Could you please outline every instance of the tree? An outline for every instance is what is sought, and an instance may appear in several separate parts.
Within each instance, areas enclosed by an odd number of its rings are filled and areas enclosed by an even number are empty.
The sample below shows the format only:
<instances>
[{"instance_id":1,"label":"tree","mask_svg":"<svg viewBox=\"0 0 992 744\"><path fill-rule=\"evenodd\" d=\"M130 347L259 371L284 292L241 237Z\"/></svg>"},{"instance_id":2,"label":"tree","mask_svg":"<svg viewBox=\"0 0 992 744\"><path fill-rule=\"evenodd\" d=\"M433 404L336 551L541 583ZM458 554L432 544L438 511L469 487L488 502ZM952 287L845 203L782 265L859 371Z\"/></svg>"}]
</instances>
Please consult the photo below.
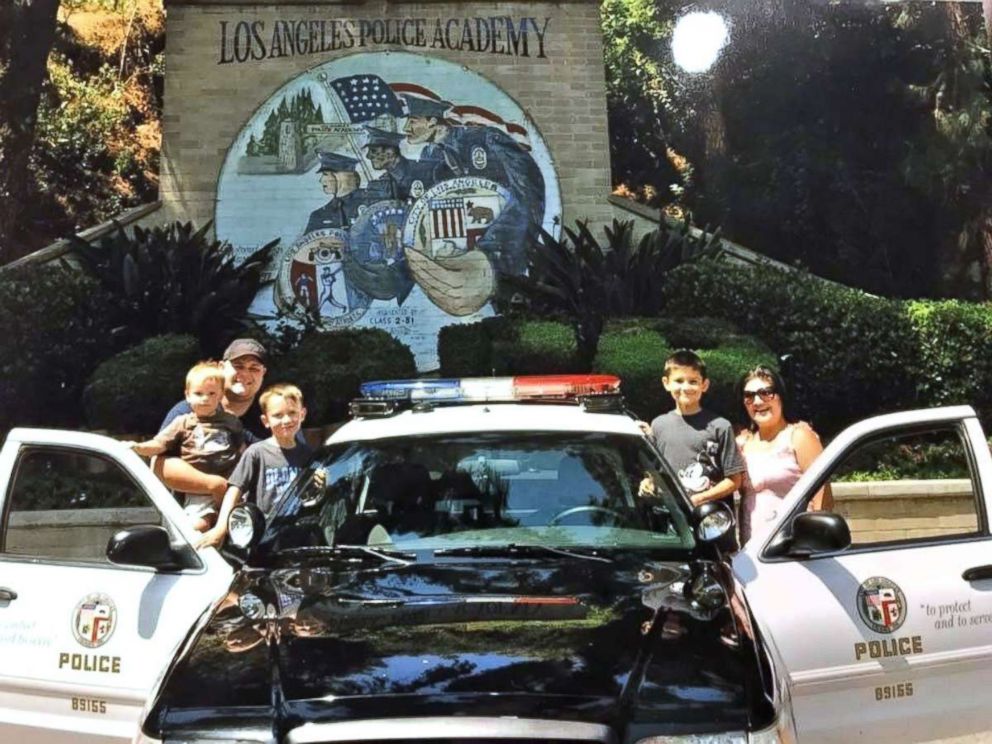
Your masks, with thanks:
<instances>
[{"instance_id":1,"label":"tree","mask_svg":"<svg viewBox=\"0 0 992 744\"><path fill-rule=\"evenodd\" d=\"M23 210L28 192L28 160L34 138L37 110L46 68L46 62L54 40L59 0L0 0L0 265L18 256L17 221Z\"/></svg>"}]
</instances>

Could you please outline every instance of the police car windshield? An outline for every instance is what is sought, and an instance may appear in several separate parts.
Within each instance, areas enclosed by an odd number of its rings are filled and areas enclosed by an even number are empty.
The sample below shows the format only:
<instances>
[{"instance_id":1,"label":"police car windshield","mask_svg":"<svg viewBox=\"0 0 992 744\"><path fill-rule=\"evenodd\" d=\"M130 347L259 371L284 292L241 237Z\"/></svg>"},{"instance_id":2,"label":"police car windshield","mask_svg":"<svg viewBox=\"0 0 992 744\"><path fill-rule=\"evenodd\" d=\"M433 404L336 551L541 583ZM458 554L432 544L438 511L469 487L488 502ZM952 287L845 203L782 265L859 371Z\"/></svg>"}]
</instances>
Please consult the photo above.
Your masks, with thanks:
<instances>
[{"instance_id":1,"label":"police car windshield","mask_svg":"<svg viewBox=\"0 0 992 744\"><path fill-rule=\"evenodd\" d=\"M321 489L314 477L303 477L272 514L264 541L279 552L299 546L368 545L403 551L425 551L440 555L455 548L540 545L561 548L575 547L688 550L694 546L687 505L653 451L637 436L603 433L547 432L503 432L437 435L351 442L324 447L311 468L324 470L326 483Z\"/></svg>"}]
</instances>

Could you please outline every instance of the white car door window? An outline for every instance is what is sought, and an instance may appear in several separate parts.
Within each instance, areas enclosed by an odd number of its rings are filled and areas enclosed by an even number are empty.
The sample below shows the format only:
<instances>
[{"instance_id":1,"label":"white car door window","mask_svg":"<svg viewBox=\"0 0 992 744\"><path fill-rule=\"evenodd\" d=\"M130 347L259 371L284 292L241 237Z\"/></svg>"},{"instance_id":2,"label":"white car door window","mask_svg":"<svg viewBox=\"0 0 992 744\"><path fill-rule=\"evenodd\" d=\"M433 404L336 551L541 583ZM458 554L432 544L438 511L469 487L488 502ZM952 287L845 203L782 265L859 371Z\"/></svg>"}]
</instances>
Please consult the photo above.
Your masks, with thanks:
<instances>
[{"instance_id":1,"label":"white car door window","mask_svg":"<svg viewBox=\"0 0 992 744\"><path fill-rule=\"evenodd\" d=\"M0 723L0 741L91 742L128 741L135 735L137 718L153 684L200 613L222 592L231 574L217 556L198 555L171 520L162 515L138 477L108 454L85 449L25 443L11 456L9 441L4 451L4 467L10 466L10 484L4 497L0 535ZM141 525L165 527L184 568L164 573L148 567L113 565L107 558L108 541L116 532ZM134 457L136 469L145 467Z\"/></svg>"},{"instance_id":2,"label":"white car door window","mask_svg":"<svg viewBox=\"0 0 992 744\"><path fill-rule=\"evenodd\" d=\"M755 614L789 679L799 738L804 742L845 742L861 739L912 742L992 729L992 705L974 691L992 689L992 570L992 550L982 486L992 472L988 448L975 419L963 416L911 423L912 415L904 414L870 421L838 447L831 446L787 499L788 513L766 544L749 547L733 560ZM790 542L796 522L812 495L825 484L832 492L835 513L843 517L851 533L851 545L843 551L804 556L775 549Z\"/></svg>"}]
</instances>

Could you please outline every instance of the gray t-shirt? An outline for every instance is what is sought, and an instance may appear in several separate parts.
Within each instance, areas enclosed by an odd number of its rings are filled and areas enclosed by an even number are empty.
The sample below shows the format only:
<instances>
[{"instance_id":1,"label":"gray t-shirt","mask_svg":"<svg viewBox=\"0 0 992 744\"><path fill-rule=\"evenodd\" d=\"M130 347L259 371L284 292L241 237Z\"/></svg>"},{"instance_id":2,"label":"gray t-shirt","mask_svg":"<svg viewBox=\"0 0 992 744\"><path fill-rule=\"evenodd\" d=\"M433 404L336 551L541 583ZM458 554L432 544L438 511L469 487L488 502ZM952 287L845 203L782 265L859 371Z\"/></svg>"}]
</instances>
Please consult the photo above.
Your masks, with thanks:
<instances>
[{"instance_id":1,"label":"gray t-shirt","mask_svg":"<svg viewBox=\"0 0 992 744\"><path fill-rule=\"evenodd\" d=\"M308 464L313 452L308 445L300 443L290 449L284 449L271 439L267 439L249 446L245 451L228 481L230 485L238 487L249 502L254 503L267 515L271 512L272 507L297 475Z\"/></svg>"},{"instance_id":2,"label":"gray t-shirt","mask_svg":"<svg viewBox=\"0 0 992 744\"><path fill-rule=\"evenodd\" d=\"M686 491L691 494L701 492L728 476L743 472L746 466L736 444L730 421L702 408L697 414L684 416L675 410L657 417L652 422L651 427L654 438L664 457L676 471Z\"/></svg>"}]
</instances>

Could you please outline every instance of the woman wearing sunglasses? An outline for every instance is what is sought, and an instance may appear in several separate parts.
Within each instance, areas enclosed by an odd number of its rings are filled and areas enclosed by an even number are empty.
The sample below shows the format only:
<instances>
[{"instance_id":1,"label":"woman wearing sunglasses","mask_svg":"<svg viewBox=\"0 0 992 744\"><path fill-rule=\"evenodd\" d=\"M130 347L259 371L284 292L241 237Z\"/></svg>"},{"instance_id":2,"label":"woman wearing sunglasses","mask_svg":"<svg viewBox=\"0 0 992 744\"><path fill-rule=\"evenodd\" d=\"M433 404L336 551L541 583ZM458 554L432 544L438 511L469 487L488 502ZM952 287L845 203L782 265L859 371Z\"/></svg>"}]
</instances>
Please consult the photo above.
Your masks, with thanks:
<instances>
[{"instance_id":1,"label":"woman wearing sunglasses","mask_svg":"<svg viewBox=\"0 0 992 744\"><path fill-rule=\"evenodd\" d=\"M741 545L751 540L764 540L778 516L782 500L823 449L818 436L807 423L796 421L791 415L785 386L779 374L769 367L760 366L744 374L738 385L739 397L748 420L748 427L739 435L738 440L747 468L742 490L741 515ZM817 493L808 506L810 510L830 509L833 501L827 489Z\"/></svg>"}]
</instances>

